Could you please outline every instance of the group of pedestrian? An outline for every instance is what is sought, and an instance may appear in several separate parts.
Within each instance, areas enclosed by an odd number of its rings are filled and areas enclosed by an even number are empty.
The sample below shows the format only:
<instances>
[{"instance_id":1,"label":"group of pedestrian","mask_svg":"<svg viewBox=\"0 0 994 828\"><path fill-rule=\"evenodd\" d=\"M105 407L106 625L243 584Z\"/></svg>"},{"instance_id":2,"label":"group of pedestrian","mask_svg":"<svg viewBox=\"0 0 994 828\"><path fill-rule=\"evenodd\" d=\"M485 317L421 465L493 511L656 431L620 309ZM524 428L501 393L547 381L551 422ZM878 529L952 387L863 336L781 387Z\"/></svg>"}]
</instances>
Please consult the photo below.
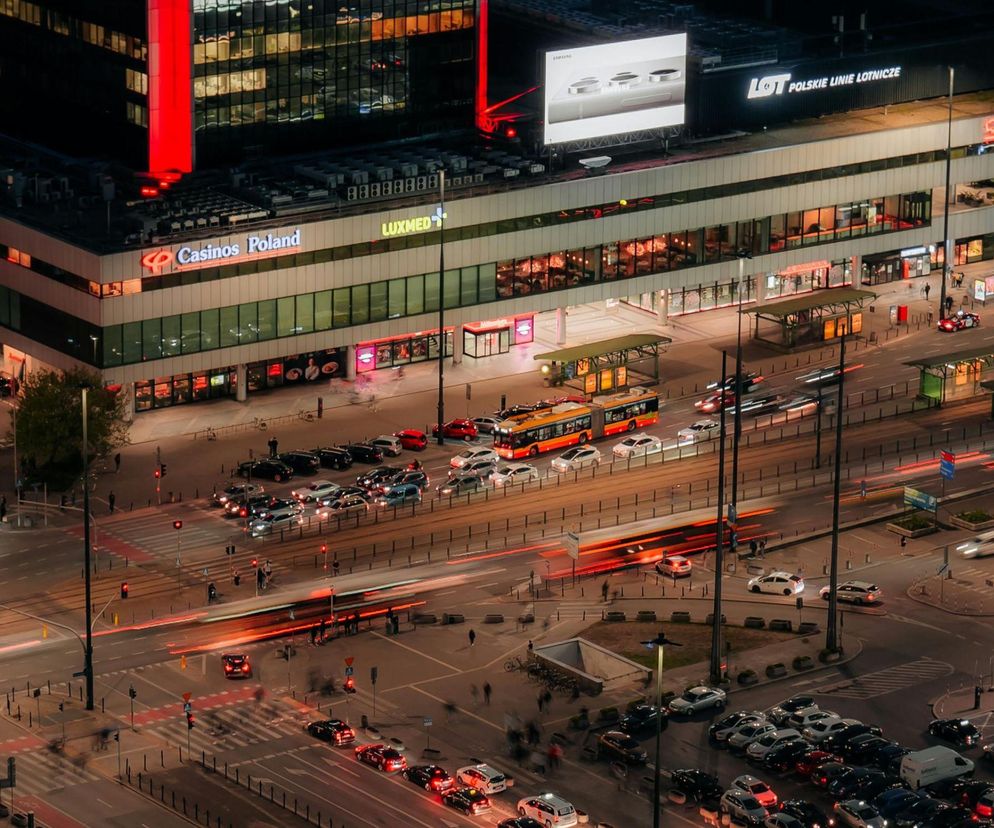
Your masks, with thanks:
<instances>
[{"instance_id":1,"label":"group of pedestrian","mask_svg":"<svg viewBox=\"0 0 994 828\"><path fill-rule=\"evenodd\" d=\"M388 635L399 635L400 618L393 612L392 608L388 608L385 619L386 623L386 631Z\"/></svg>"},{"instance_id":2,"label":"group of pedestrian","mask_svg":"<svg viewBox=\"0 0 994 828\"><path fill-rule=\"evenodd\" d=\"M358 634L359 630L360 618L359 612L355 611L354 613L345 615L341 622L343 626L345 635L351 635Z\"/></svg>"},{"instance_id":3,"label":"group of pedestrian","mask_svg":"<svg viewBox=\"0 0 994 828\"><path fill-rule=\"evenodd\" d=\"M753 557L765 558L766 542L765 538L758 540L753 538L750 542L750 552Z\"/></svg>"},{"instance_id":4,"label":"group of pedestrian","mask_svg":"<svg viewBox=\"0 0 994 828\"><path fill-rule=\"evenodd\" d=\"M271 584L272 574L272 566L271 562L268 558L263 565L257 568L257 585L260 590L265 590Z\"/></svg>"},{"instance_id":5,"label":"group of pedestrian","mask_svg":"<svg viewBox=\"0 0 994 828\"><path fill-rule=\"evenodd\" d=\"M274 435L267 443L269 450L270 454L270 458L276 458L278 451L278 440Z\"/></svg>"}]
</instances>

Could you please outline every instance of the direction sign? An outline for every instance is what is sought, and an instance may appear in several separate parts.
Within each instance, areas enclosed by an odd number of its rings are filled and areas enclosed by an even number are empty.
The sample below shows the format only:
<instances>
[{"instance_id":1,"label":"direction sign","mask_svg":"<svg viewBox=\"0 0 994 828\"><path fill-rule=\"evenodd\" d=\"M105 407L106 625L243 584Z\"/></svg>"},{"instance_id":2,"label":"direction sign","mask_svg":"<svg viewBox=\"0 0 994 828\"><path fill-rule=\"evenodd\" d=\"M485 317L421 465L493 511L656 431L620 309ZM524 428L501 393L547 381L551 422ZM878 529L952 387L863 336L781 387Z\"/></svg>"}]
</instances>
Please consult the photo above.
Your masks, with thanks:
<instances>
[{"instance_id":1,"label":"direction sign","mask_svg":"<svg viewBox=\"0 0 994 828\"><path fill-rule=\"evenodd\" d=\"M188 701L184 703L184 712L189 714L192 710L192 706L191 702Z\"/></svg>"},{"instance_id":2,"label":"direction sign","mask_svg":"<svg viewBox=\"0 0 994 828\"><path fill-rule=\"evenodd\" d=\"M431 717L423 717L423 726L427 728L427 727L431 727L433 723L433 721Z\"/></svg>"},{"instance_id":3,"label":"direction sign","mask_svg":"<svg viewBox=\"0 0 994 828\"><path fill-rule=\"evenodd\" d=\"M910 487L905 486L904 489L904 503L909 506L920 509L930 511L935 511L937 507L937 499L933 496Z\"/></svg>"},{"instance_id":4,"label":"direction sign","mask_svg":"<svg viewBox=\"0 0 994 828\"><path fill-rule=\"evenodd\" d=\"M943 450L940 454L940 462L939 467L941 477L947 480L953 480L955 472L955 454Z\"/></svg>"},{"instance_id":5,"label":"direction sign","mask_svg":"<svg viewBox=\"0 0 994 828\"><path fill-rule=\"evenodd\" d=\"M345 674L348 678L348 676L352 676L354 673L354 667L350 666L346 666L345 669Z\"/></svg>"},{"instance_id":6,"label":"direction sign","mask_svg":"<svg viewBox=\"0 0 994 828\"><path fill-rule=\"evenodd\" d=\"M568 532L566 536L566 546L569 557L574 560L578 560L579 546L579 535L574 532Z\"/></svg>"},{"instance_id":7,"label":"direction sign","mask_svg":"<svg viewBox=\"0 0 994 828\"><path fill-rule=\"evenodd\" d=\"M352 665L354 661L354 657L350 656L349 657L345 657L344 661L347 666L351 666Z\"/></svg>"}]
</instances>

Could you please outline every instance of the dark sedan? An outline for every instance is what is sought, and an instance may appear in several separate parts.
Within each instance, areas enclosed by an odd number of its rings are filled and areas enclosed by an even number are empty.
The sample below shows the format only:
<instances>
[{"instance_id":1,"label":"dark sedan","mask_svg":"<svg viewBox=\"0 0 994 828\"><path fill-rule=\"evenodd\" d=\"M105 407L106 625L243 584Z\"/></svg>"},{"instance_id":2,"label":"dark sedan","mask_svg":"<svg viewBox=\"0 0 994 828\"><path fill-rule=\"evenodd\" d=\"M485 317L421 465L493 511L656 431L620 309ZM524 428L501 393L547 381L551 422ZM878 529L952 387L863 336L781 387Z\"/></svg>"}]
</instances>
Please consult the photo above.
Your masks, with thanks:
<instances>
[{"instance_id":1,"label":"dark sedan","mask_svg":"<svg viewBox=\"0 0 994 828\"><path fill-rule=\"evenodd\" d=\"M355 748L355 755L360 761L371 765L385 772L402 771L408 766L404 755L397 750L381 743L361 745Z\"/></svg>"},{"instance_id":2,"label":"dark sedan","mask_svg":"<svg viewBox=\"0 0 994 828\"><path fill-rule=\"evenodd\" d=\"M980 743L980 731L967 719L940 719L931 722L928 727L929 734L959 746L971 747Z\"/></svg>"},{"instance_id":3,"label":"dark sedan","mask_svg":"<svg viewBox=\"0 0 994 828\"><path fill-rule=\"evenodd\" d=\"M618 731L609 731L601 735L598 741L600 753L606 758L617 760L633 765L644 764L647 759L647 755L637 740L625 733Z\"/></svg>"},{"instance_id":4,"label":"dark sedan","mask_svg":"<svg viewBox=\"0 0 994 828\"><path fill-rule=\"evenodd\" d=\"M794 799L782 801L779 806L780 812L795 818L807 828L827 828L831 824L825 813L817 806L804 800Z\"/></svg>"},{"instance_id":5,"label":"dark sedan","mask_svg":"<svg viewBox=\"0 0 994 828\"><path fill-rule=\"evenodd\" d=\"M713 799L720 799L724 789L717 777L698 769L679 769L673 771L671 775L671 785L673 789L683 793L689 800L701 802Z\"/></svg>"},{"instance_id":6,"label":"dark sedan","mask_svg":"<svg viewBox=\"0 0 994 828\"><path fill-rule=\"evenodd\" d=\"M354 461L372 464L376 464L382 462L383 458L383 454L377 447L364 443L358 443L354 444L350 444L344 447L348 452Z\"/></svg>"},{"instance_id":7,"label":"dark sedan","mask_svg":"<svg viewBox=\"0 0 994 828\"><path fill-rule=\"evenodd\" d=\"M363 474L357 476L356 480L357 486L368 491L378 489L381 484L383 484L400 473L402 469L386 466L379 466Z\"/></svg>"},{"instance_id":8,"label":"dark sedan","mask_svg":"<svg viewBox=\"0 0 994 828\"><path fill-rule=\"evenodd\" d=\"M264 478L279 482L291 479L293 475L293 469L285 463L277 459L268 458L259 460L242 462L238 468L238 474L245 478Z\"/></svg>"},{"instance_id":9,"label":"dark sedan","mask_svg":"<svg viewBox=\"0 0 994 828\"><path fill-rule=\"evenodd\" d=\"M295 473L302 474L314 474L318 472L321 466L320 458L316 454L309 452L296 450L279 454L277 458L292 468Z\"/></svg>"},{"instance_id":10,"label":"dark sedan","mask_svg":"<svg viewBox=\"0 0 994 828\"><path fill-rule=\"evenodd\" d=\"M455 780L440 766L430 764L412 766L403 772L403 776L411 782L422 787L427 791L443 794L455 787Z\"/></svg>"},{"instance_id":11,"label":"dark sedan","mask_svg":"<svg viewBox=\"0 0 994 828\"><path fill-rule=\"evenodd\" d=\"M788 742L778 745L769 750L762 760L763 766L777 772L784 772L794 769L797 759L810 750L810 745L803 741Z\"/></svg>"},{"instance_id":12,"label":"dark sedan","mask_svg":"<svg viewBox=\"0 0 994 828\"><path fill-rule=\"evenodd\" d=\"M515 817L501 821L496 828L544 828L541 823L529 817Z\"/></svg>"},{"instance_id":13,"label":"dark sedan","mask_svg":"<svg viewBox=\"0 0 994 828\"><path fill-rule=\"evenodd\" d=\"M658 714L658 708L653 705L640 704L633 708L620 718L619 729L630 734L654 731ZM668 722L664 711L661 729L665 729Z\"/></svg>"},{"instance_id":14,"label":"dark sedan","mask_svg":"<svg viewBox=\"0 0 994 828\"><path fill-rule=\"evenodd\" d=\"M353 457L346 449L338 447L323 447L316 448L311 452L318 457L321 466L338 470L348 470L353 464Z\"/></svg>"},{"instance_id":15,"label":"dark sedan","mask_svg":"<svg viewBox=\"0 0 994 828\"><path fill-rule=\"evenodd\" d=\"M321 740L331 742L337 745L345 745L353 743L356 739L356 735L353 729L343 721L336 719L309 722L305 727L309 734Z\"/></svg>"},{"instance_id":16,"label":"dark sedan","mask_svg":"<svg viewBox=\"0 0 994 828\"><path fill-rule=\"evenodd\" d=\"M442 795L442 800L445 805L459 810L468 815L474 815L490 811L491 805L489 798L481 790L474 788L461 788Z\"/></svg>"},{"instance_id":17,"label":"dark sedan","mask_svg":"<svg viewBox=\"0 0 994 828\"><path fill-rule=\"evenodd\" d=\"M416 485L424 492L430 484L430 479L426 472L419 470L408 469L400 472L381 485L381 489L385 490L388 486L401 485L407 483L412 483Z\"/></svg>"}]
</instances>

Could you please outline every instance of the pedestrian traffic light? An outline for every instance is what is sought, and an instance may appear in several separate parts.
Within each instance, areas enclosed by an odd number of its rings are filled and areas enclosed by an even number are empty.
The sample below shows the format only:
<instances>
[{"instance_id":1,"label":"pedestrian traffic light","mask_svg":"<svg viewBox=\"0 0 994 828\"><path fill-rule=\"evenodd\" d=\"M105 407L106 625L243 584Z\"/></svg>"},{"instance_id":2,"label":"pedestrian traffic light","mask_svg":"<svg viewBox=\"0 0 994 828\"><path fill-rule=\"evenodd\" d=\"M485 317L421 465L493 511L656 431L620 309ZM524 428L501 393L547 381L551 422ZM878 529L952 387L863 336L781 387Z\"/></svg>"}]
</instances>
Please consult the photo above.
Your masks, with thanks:
<instances>
[{"instance_id":1,"label":"pedestrian traffic light","mask_svg":"<svg viewBox=\"0 0 994 828\"><path fill-rule=\"evenodd\" d=\"M188 730L192 730L194 728L195 724L194 716L192 712L186 712L186 718Z\"/></svg>"},{"instance_id":2,"label":"pedestrian traffic light","mask_svg":"<svg viewBox=\"0 0 994 828\"><path fill-rule=\"evenodd\" d=\"M356 693L355 685L354 676L349 676L345 678L344 687L344 692L349 693Z\"/></svg>"},{"instance_id":3,"label":"pedestrian traffic light","mask_svg":"<svg viewBox=\"0 0 994 828\"><path fill-rule=\"evenodd\" d=\"M166 475L167 468L166 464L160 464L160 469L161 477L165 477Z\"/></svg>"},{"instance_id":4,"label":"pedestrian traffic light","mask_svg":"<svg viewBox=\"0 0 994 828\"><path fill-rule=\"evenodd\" d=\"M120 589L120 596L122 600L128 598L129 590L129 585L127 581L121 582Z\"/></svg>"},{"instance_id":5,"label":"pedestrian traffic light","mask_svg":"<svg viewBox=\"0 0 994 828\"><path fill-rule=\"evenodd\" d=\"M159 479L161 475L161 470L160 468L156 468L154 472L154 478Z\"/></svg>"},{"instance_id":6,"label":"pedestrian traffic light","mask_svg":"<svg viewBox=\"0 0 994 828\"><path fill-rule=\"evenodd\" d=\"M327 554L327 544L322 543L320 548L321 554Z\"/></svg>"},{"instance_id":7,"label":"pedestrian traffic light","mask_svg":"<svg viewBox=\"0 0 994 828\"><path fill-rule=\"evenodd\" d=\"M251 562L251 564L253 567L257 567L258 565L258 560L257 558L253 558Z\"/></svg>"},{"instance_id":8,"label":"pedestrian traffic light","mask_svg":"<svg viewBox=\"0 0 994 828\"><path fill-rule=\"evenodd\" d=\"M174 529L178 530L182 528L183 524L183 520L175 520L174 519L173 524Z\"/></svg>"}]
</instances>

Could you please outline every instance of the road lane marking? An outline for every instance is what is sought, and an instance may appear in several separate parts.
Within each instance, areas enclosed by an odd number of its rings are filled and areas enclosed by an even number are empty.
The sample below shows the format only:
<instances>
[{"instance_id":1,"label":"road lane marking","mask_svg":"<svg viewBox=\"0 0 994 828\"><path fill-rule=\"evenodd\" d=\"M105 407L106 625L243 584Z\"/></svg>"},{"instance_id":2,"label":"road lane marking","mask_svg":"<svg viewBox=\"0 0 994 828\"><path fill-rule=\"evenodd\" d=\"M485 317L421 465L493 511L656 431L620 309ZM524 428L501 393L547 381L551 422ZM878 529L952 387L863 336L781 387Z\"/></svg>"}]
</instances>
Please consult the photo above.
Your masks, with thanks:
<instances>
[{"instance_id":1,"label":"road lane marking","mask_svg":"<svg viewBox=\"0 0 994 828\"><path fill-rule=\"evenodd\" d=\"M409 646L398 641L392 636L388 638L379 632L373 631L374 636L394 645L402 648L413 654L429 659L455 673L461 673L463 670L442 660L421 652Z\"/></svg>"}]
</instances>

